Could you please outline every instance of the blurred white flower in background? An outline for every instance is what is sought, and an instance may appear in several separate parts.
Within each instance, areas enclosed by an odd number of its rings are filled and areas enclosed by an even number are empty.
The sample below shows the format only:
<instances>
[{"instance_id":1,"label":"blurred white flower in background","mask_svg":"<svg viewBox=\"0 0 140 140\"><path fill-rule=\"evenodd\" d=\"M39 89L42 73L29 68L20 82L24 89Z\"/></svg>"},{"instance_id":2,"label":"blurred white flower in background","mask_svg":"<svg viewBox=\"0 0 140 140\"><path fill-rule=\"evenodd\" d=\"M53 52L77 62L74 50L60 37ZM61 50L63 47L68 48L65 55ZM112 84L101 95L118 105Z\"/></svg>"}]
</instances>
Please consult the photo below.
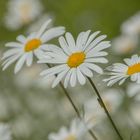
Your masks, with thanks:
<instances>
[{"instance_id":1,"label":"blurred white flower in background","mask_svg":"<svg viewBox=\"0 0 140 140\"><path fill-rule=\"evenodd\" d=\"M4 119L8 117L9 117L10 112L9 109L8 101L6 97L2 95L2 92L0 95L0 119Z\"/></svg>"},{"instance_id":2,"label":"blurred white flower in background","mask_svg":"<svg viewBox=\"0 0 140 140\"><path fill-rule=\"evenodd\" d=\"M128 36L122 35L116 38L112 41L112 45L113 47L112 48L115 53L121 55L129 54L134 52L138 46L137 47L138 43L138 42L136 38L134 37L132 37Z\"/></svg>"},{"instance_id":3,"label":"blurred white flower in background","mask_svg":"<svg viewBox=\"0 0 140 140\"><path fill-rule=\"evenodd\" d=\"M135 83L128 83L126 92L129 98L133 98L133 100L138 101L140 104L140 85Z\"/></svg>"},{"instance_id":4,"label":"blurred white flower in background","mask_svg":"<svg viewBox=\"0 0 140 140\"><path fill-rule=\"evenodd\" d=\"M47 67L42 65L37 64L33 64L32 67L25 67L18 73L16 77L14 77L15 83L15 84L21 88L25 88L26 89L31 87L35 87L43 89L46 89L51 88L52 83L55 77L54 76L47 78L49 79L44 79L39 76L39 73L45 68Z\"/></svg>"},{"instance_id":5,"label":"blurred white flower in background","mask_svg":"<svg viewBox=\"0 0 140 140\"><path fill-rule=\"evenodd\" d=\"M131 108L130 106L130 111L132 119L133 122L134 120L135 124L140 125L140 103L139 105L135 105L132 104Z\"/></svg>"},{"instance_id":6,"label":"blurred white flower in background","mask_svg":"<svg viewBox=\"0 0 140 140\"><path fill-rule=\"evenodd\" d=\"M10 126L9 125L4 123L0 123L0 140L12 140Z\"/></svg>"},{"instance_id":7,"label":"blurred white flower in background","mask_svg":"<svg viewBox=\"0 0 140 140\"><path fill-rule=\"evenodd\" d=\"M40 0L10 0L8 4L8 8L7 6L8 11L5 17L5 24L7 28L12 30L16 30L22 27L23 26L28 24L37 18L41 13L43 9L43 8L42 4Z\"/></svg>"},{"instance_id":8,"label":"blurred white flower in background","mask_svg":"<svg viewBox=\"0 0 140 140\"><path fill-rule=\"evenodd\" d=\"M15 120L11 122L11 127L13 134L14 135L19 138L28 138L31 134L34 129L33 130L34 126L32 122L32 118L27 114L22 114L18 116L17 116Z\"/></svg>"},{"instance_id":9,"label":"blurred white flower in background","mask_svg":"<svg viewBox=\"0 0 140 140\"><path fill-rule=\"evenodd\" d=\"M48 13L46 14L44 14L38 17L36 21L31 24L27 29L27 33L29 33L39 30L39 26L40 28L42 24L45 23L46 20L52 19L52 21L48 26L48 28L51 28L53 25L54 20L54 16L52 14Z\"/></svg>"},{"instance_id":10,"label":"blurred white flower in background","mask_svg":"<svg viewBox=\"0 0 140 140\"><path fill-rule=\"evenodd\" d=\"M135 36L140 35L140 12L137 13L122 24L121 31L122 29L122 33L132 36Z\"/></svg>"},{"instance_id":11,"label":"blurred white flower in background","mask_svg":"<svg viewBox=\"0 0 140 140\"><path fill-rule=\"evenodd\" d=\"M70 127L68 130L66 127L62 127L59 131L58 133L51 133L48 137L49 140L76 140L80 139L79 140L83 139L84 140L84 137L88 129L86 128L83 122L82 122L78 119L74 119L71 123Z\"/></svg>"},{"instance_id":12,"label":"blurred white flower in background","mask_svg":"<svg viewBox=\"0 0 140 140\"><path fill-rule=\"evenodd\" d=\"M91 126L89 127L93 127L95 126L106 118L106 116L101 106L96 98L95 98L88 100L85 102L84 109L84 118L88 124ZM123 100L122 101L122 97L117 89L109 89L105 91L102 94L102 98L107 108L110 113L115 113L121 104Z\"/></svg>"}]
</instances>

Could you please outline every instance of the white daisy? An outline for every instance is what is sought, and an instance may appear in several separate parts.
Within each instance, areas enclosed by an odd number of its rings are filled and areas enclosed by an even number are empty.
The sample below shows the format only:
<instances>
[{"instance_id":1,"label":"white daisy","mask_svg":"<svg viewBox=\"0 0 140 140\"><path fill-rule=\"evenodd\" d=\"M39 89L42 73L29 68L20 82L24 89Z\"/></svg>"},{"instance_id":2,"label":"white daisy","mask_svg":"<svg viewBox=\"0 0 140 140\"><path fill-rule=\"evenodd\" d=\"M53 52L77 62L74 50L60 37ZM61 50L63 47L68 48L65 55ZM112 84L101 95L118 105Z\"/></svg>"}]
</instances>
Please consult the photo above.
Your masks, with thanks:
<instances>
[{"instance_id":1,"label":"white daisy","mask_svg":"<svg viewBox=\"0 0 140 140\"><path fill-rule=\"evenodd\" d=\"M43 9L41 2L38 0L10 0L8 6L8 10L7 14L5 18L5 24L7 27L8 28L14 30L18 29L24 25L25 25L36 19L41 13Z\"/></svg>"},{"instance_id":2,"label":"white daisy","mask_svg":"<svg viewBox=\"0 0 140 140\"><path fill-rule=\"evenodd\" d=\"M0 123L0 139L3 140L11 140L12 138L11 137L11 133L10 128L8 124Z\"/></svg>"},{"instance_id":3,"label":"white daisy","mask_svg":"<svg viewBox=\"0 0 140 140\"><path fill-rule=\"evenodd\" d=\"M65 32L65 28L63 27L57 27L51 28L47 30L47 28L51 20L49 20L45 22L40 29L40 30L31 34L27 37L21 35L17 37L17 42L11 42L6 44L7 47L10 47L10 49L4 53L2 60L4 60L3 64L3 70L4 70L10 65L16 61L17 61L14 72L17 73L21 68L26 61L26 63L27 66L31 66L31 65L33 61L33 55L35 55L38 59L41 55L42 56L44 50L46 46L43 45L48 42L48 41L61 35Z\"/></svg>"},{"instance_id":4,"label":"white daisy","mask_svg":"<svg viewBox=\"0 0 140 140\"><path fill-rule=\"evenodd\" d=\"M134 55L130 58L123 59L125 60L123 61L127 64L117 63L116 63L111 66L107 68L110 72L107 74L112 76L111 77L107 79L102 80L109 83L106 85L111 86L117 82L119 82L119 85L123 84L128 77L130 77L132 81L134 81L138 83L139 85L140 83L140 57L138 55Z\"/></svg>"},{"instance_id":5,"label":"white daisy","mask_svg":"<svg viewBox=\"0 0 140 140\"><path fill-rule=\"evenodd\" d=\"M51 133L48 137L49 140L74 140L83 139L83 136L85 136L85 134L87 131L87 130L84 125L80 120L76 119L72 121L71 124L70 128L68 130L66 127L62 127L58 133Z\"/></svg>"},{"instance_id":6,"label":"white daisy","mask_svg":"<svg viewBox=\"0 0 140 140\"><path fill-rule=\"evenodd\" d=\"M137 46L137 42L136 38L131 38L133 37L127 36L122 35L118 37L113 40L112 44L113 48L112 46L113 51L117 54L121 54L120 55L132 53L136 48Z\"/></svg>"},{"instance_id":7,"label":"white daisy","mask_svg":"<svg viewBox=\"0 0 140 140\"><path fill-rule=\"evenodd\" d=\"M84 115L84 119L87 123L88 125L89 123L90 127L94 127L95 126L103 120L106 116L104 112L99 104L97 99L95 98L93 99L91 99L87 100L85 104L84 105L84 110L85 114ZM123 99L121 95L120 95L118 90L114 89L108 89L110 90L106 90L102 95L102 98L107 108L110 113L115 113L115 112L118 108L122 102L122 98Z\"/></svg>"},{"instance_id":8,"label":"white daisy","mask_svg":"<svg viewBox=\"0 0 140 140\"><path fill-rule=\"evenodd\" d=\"M45 58L40 59L39 63L44 63L59 64L57 65L52 68L45 70L40 74L47 78L53 75L57 75L57 76L52 85L52 87L55 87L64 77L64 83L65 89L68 85L69 82L72 87L74 87L75 86L77 81L82 85L86 83L86 79L85 76L92 77L93 75L93 71L98 72L96 73L102 74L103 72L102 68L97 65L96 63L108 63L108 61L105 57L108 53L104 51L106 48L110 47L110 42L108 41L103 41L106 37L106 35L102 35L98 37L95 37L100 33L99 31L95 32L90 35L90 31L85 31L87 32L81 32L78 36L77 40L75 41L73 37L70 33L66 33L66 39L63 37L59 37L59 41L61 48L58 47L53 45L51 46L46 47L48 52L45 54L50 56L53 57L49 60Z\"/></svg>"},{"instance_id":9,"label":"white daisy","mask_svg":"<svg viewBox=\"0 0 140 140\"><path fill-rule=\"evenodd\" d=\"M134 35L139 35L140 33L140 12L137 13L137 14L132 17L122 24L122 25L121 29L123 33L131 36L133 35L136 36Z\"/></svg>"}]
</instances>

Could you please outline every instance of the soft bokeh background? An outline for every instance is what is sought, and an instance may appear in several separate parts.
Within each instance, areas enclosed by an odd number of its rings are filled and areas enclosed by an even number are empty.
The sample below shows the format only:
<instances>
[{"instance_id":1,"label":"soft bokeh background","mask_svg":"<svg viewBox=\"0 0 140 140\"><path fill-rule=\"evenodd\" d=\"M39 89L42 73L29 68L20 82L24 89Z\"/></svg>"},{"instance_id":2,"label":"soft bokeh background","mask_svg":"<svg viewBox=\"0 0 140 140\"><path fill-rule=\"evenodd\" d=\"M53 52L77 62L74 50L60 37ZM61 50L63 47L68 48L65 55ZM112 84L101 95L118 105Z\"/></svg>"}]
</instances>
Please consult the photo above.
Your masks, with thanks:
<instances>
[{"instance_id":1,"label":"soft bokeh background","mask_svg":"<svg viewBox=\"0 0 140 140\"><path fill-rule=\"evenodd\" d=\"M43 81L39 76L40 71L46 66L42 66L34 64L31 68L23 68L21 72L16 75L13 74L13 65L5 71L0 70L0 122L5 122L11 124L12 135L14 140L47 140L48 134L51 132L57 132L61 126L65 125L69 126L70 121L76 116L74 111L66 97L64 96L63 91L59 87L52 90L50 86L53 78L47 81ZM51 15L54 20L54 25L61 25L65 26L67 31L72 32L76 36L80 31L84 31L90 29L93 31L101 30L103 34L107 34L110 41L121 34L120 27L123 22L128 19L140 10L140 0L116 0L118 1L108 0L105 1L101 0L40 0L43 6L43 10L40 15L28 24L14 31L9 29L5 25L4 18L8 10L8 2L11 0L0 0L0 50L1 48L0 57L5 49L4 45L5 43L13 40L14 41L17 35L22 34L28 34L28 29L32 24L37 22L44 14ZM113 115L114 118L122 134L126 140L130 139L130 136L133 135L134 140L139 140L140 136L139 131L140 126L129 113L129 105L130 100L124 93L128 85L119 90L122 94L122 98L125 98L121 106ZM92 97L95 98L92 94L91 87L88 83L84 86L79 86L73 89L69 88L71 95L81 110L82 112L83 104L87 101ZM104 118L101 123L97 124L93 129L101 139L103 138L108 140L117 139L113 131L112 127L106 120L106 118ZM120 61L124 57L114 53L111 49L108 59L109 57L113 62ZM102 78L100 75L92 79L94 80L95 78L101 91L102 92L105 87L105 84L101 82ZM8 17L12 19L14 17ZM138 104L137 108L140 107ZM116 86L117 90L119 88Z\"/></svg>"}]
</instances>

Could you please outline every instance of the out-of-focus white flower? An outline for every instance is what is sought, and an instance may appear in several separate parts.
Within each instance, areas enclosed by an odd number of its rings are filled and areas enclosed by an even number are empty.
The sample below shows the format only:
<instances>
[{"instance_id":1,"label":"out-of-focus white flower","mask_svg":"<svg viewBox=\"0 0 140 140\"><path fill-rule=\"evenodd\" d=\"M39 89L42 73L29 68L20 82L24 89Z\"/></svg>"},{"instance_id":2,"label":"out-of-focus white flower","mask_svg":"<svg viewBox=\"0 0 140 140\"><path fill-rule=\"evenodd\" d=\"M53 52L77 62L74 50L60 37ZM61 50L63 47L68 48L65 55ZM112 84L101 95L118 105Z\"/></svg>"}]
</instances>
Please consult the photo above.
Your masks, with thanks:
<instances>
[{"instance_id":1,"label":"out-of-focus white flower","mask_svg":"<svg viewBox=\"0 0 140 140\"><path fill-rule=\"evenodd\" d=\"M28 138L31 134L33 130L34 127L31 119L29 115L25 114L23 114L19 116L11 123L12 125L11 124L13 135L14 135L19 138Z\"/></svg>"},{"instance_id":2,"label":"out-of-focus white flower","mask_svg":"<svg viewBox=\"0 0 140 140\"><path fill-rule=\"evenodd\" d=\"M62 127L58 133L52 133L48 136L49 140L72 140L85 139L82 137L84 137L87 131L87 129L83 123L84 122L82 122L78 119L76 119L72 121L71 124L70 128L68 130L66 127Z\"/></svg>"},{"instance_id":3,"label":"out-of-focus white flower","mask_svg":"<svg viewBox=\"0 0 140 140\"><path fill-rule=\"evenodd\" d=\"M41 0L10 0L8 6L8 10L7 14L5 18L5 24L7 27L8 28L12 30L16 30L23 26L24 25L25 25L36 19L41 13L43 9L43 7L40 1Z\"/></svg>"},{"instance_id":4,"label":"out-of-focus white flower","mask_svg":"<svg viewBox=\"0 0 140 140\"><path fill-rule=\"evenodd\" d=\"M133 37L123 35L121 36L120 36L114 39L112 43L113 48L112 46L114 52L117 54L123 55L124 54L130 54L131 53L136 49L137 45L137 39Z\"/></svg>"},{"instance_id":5,"label":"out-of-focus white flower","mask_svg":"<svg viewBox=\"0 0 140 140\"><path fill-rule=\"evenodd\" d=\"M136 36L134 35L139 35L140 33L140 12L139 12L133 16L129 19L123 23L121 29L123 33L131 36L133 35Z\"/></svg>"},{"instance_id":6,"label":"out-of-focus white flower","mask_svg":"<svg viewBox=\"0 0 140 140\"><path fill-rule=\"evenodd\" d=\"M10 126L8 124L0 123L0 140L12 140Z\"/></svg>"},{"instance_id":7,"label":"out-of-focus white flower","mask_svg":"<svg viewBox=\"0 0 140 140\"><path fill-rule=\"evenodd\" d=\"M15 81L16 85L20 87L21 88L25 88L34 87L32 86L44 89L49 88L50 88L54 79L54 76L47 78L49 79L44 79L39 76L39 73L43 70L45 66L36 64L33 64L32 67L25 67L20 71L15 78Z\"/></svg>"},{"instance_id":8,"label":"out-of-focus white flower","mask_svg":"<svg viewBox=\"0 0 140 140\"><path fill-rule=\"evenodd\" d=\"M40 28L42 24L45 23L46 20L52 19L51 25L50 23L48 27L49 28L51 28L53 25L54 18L53 15L52 15L48 13L48 14L41 15L36 21L37 22L33 22L29 27L27 30L27 33L29 33L39 30L39 26Z\"/></svg>"},{"instance_id":9,"label":"out-of-focus white flower","mask_svg":"<svg viewBox=\"0 0 140 140\"><path fill-rule=\"evenodd\" d=\"M90 126L90 127L94 127L95 126L105 118L106 116L103 110L102 109L101 104L100 106L98 100L94 98L95 99L91 99L86 102L84 106L85 115L84 116L84 120L86 120L87 124L91 125ZM115 112L118 108L122 102L122 97L119 92L118 90L114 89L110 89L103 92L102 97L102 98L106 106L110 113L115 113Z\"/></svg>"},{"instance_id":10,"label":"out-of-focus white flower","mask_svg":"<svg viewBox=\"0 0 140 140\"><path fill-rule=\"evenodd\" d=\"M8 117L9 117L9 109L8 102L6 98L6 97L3 96L1 92L0 99L0 119L4 119Z\"/></svg>"},{"instance_id":11,"label":"out-of-focus white flower","mask_svg":"<svg viewBox=\"0 0 140 140\"><path fill-rule=\"evenodd\" d=\"M71 87L77 86L76 85L78 81L83 86L86 82L86 76L88 77L92 77L94 72L101 74L103 73L103 71L101 67L96 64L101 63L108 63L108 61L105 57L108 53L104 50L110 47L110 41L103 41L106 37L106 35L96 36L100 33L99 31L95 32L90 35L91 30L89 30L85 32L81 32L78 36L76 42L71 34L72 33L66 33L65 37L67 38L61 37L60 36L59 41L61 48L57 46L53 45L51 46L49 45L47 49L51 52L46 52L46 55L50 56L52 58L48 60L45 57L39 60L39 63L44 63L57 64L57 66L55 66L42 72L40 74L46 78L56 74L57 76L54 81L52 85L52 87L56 87L58 83L64 79L64 87L66 88L70 82Z\"/></svg>"},{"instance_id":12,"label":"out-of-focus white flower","mask_svg":"<svg viewBox=\"0 0 140 140\"><path fill-rule=\"evenodd\" d=\"M129 83L127 87L126 92L129 98L133 98L134 101L138 101L140 104L140 85L135 83Z\"/></svg>"},{"instance_id":13,"label":"out-of-focus white flower","mask_svg":"<svg viewBox=\"0 0 140 140\"><path fill-rule=\"evenodd\" d=\"M2 58L4 61L2 65L4 70L10 66L13 63L17 61L16 65L15 66L14 72L17 73L23 66L25 62L27 66L31 66L32 65L34 56L35 56L38 58L42 57L43 53L44 55L44 50L46 47L46 45L45 44L52 39L53 39L61 35L65 32L65 28L63 27L55 27L48 29L47 30L49 23L50 25L51 20L52 19L48 20L43 24L39 30L39 31L31 33L28 37L22 36L24 35L19 35L17 38L17 42L10 42L5 45L10 48L10 49L6 51L3 55L3 58Z\"/></svg>"},{"instance_id":14,"label":"out-of-focus white flower","mask_svg":"<svg viewBox=\"0 0 140 140\"><path fill-rule=\"evenodd\" d=\"M106 86L111 86L116 83L119 82L119 86L120 85L124 83L126 79L130 77L131 79L131 81L133 81L139 84L140 84L140 57L138 55L134 55L130 58L125 58L124 61L126 64L120 63L116 63L111 66L107 68L109 72L108 75L110 75L110 78L106 79L102 80L109 83L106 84L108 85Z\"/></svg>"},{"instance_id":15,"label":"out-of-focus white flower","mask_svg":"<svg viewBox=\"0 0 140 140\"><path fill-rule=\"evenodd\" d=\"M132 105L130 108L130 112L134 122L139 125L140 125L140 104L138 105L134 104L136 105Z\"/></svg>"}]
</instances>

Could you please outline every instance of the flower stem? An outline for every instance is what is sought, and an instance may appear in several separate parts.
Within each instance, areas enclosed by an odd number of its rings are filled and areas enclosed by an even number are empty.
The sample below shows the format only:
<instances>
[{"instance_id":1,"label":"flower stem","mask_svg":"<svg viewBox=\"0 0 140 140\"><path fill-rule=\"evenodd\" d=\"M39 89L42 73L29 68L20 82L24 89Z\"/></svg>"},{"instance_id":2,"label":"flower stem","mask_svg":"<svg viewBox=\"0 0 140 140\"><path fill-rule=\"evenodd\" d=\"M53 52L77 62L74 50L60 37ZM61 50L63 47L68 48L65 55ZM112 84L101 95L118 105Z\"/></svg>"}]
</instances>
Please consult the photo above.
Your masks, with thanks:
<instances>
[{"instance_id":1,"label":"flower stem","mask_svg":"<svg viewBox=\"0 0 140 140\"><path fill-rule=\"evenodd\" d=\"M72 99L67 91L64 87L62 83L60 83L61 88L63 89L64 93L70 102L76 113L78 117L82 120L82 118L78 109ZM99 140L97 138L91 129L88 129L89 134L93 137L92 138L96 139L94 140Z\"/></svg>"},{"instance_id":2,"label":"flower stem","mask_svg":"<svg viewBox=\"0 0 140 140\"><path fill-rule=\"evenodd\" d=\"M78 117L79 118L82 120L82 118L80 114L79 110L72 99L67 91L64 87L62 83L60 83L60 86L64 92L64 93L68 99L72 106ZM91 129L88 129L89 134L91 135L94 140L98 140L96 136ZM49 64L46 65L50 68L53 67Z\"/></svg>"},{"instance_id":3,"label":"flower stem","mask_svg":"<svg viewBox=\"0 0 140 140\"><path fill-rule=\"evenodd\" d=\"M114 129L120 139L121 140L123 140L123 138L120 133L115 124L109 112L106 107L104 102L103 101L102 97L101 97L99 92L94 83L89 77L88 79L89 81L95 91L97 96L98 96L98 100L101 106L104 110L106 114Z\"/></svg>"}]
</instances>

